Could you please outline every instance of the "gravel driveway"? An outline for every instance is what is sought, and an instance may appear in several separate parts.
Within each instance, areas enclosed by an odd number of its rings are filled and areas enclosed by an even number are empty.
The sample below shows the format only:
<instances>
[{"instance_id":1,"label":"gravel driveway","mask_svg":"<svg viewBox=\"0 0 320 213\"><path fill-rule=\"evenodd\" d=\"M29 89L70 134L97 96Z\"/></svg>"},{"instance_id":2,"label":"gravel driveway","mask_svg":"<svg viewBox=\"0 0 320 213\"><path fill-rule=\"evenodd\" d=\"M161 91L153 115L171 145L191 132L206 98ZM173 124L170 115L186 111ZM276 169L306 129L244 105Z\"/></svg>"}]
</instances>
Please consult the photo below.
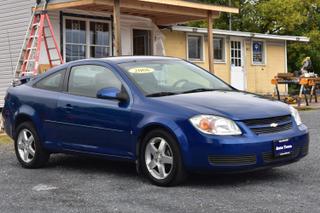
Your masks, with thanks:
<instances>
[{"instance_id":1,"label":"gravel driveway","mask_svg":"<svg viewBox=\"0 0 320 213\"><path fill-rule=\"evenodd\" d=\"M301 113L303 120L310 127L311 142L309 155L298 163L266 171L247 174L227 175L192 175L184 185L171 188L162 188L154 186L137 176L134 165L126 163L113 162L97 159L60 155L52 156L49 164L46 168L35 170L29 170L21 168L16 159L14 153L12 143L5 142L3 136L0 142L0 212L143 212L147 213L166 212L255 212L263 213L268 212L302 212L315 213L320 212L320 110L303 112Z\"/></svg>"}]
</instances>

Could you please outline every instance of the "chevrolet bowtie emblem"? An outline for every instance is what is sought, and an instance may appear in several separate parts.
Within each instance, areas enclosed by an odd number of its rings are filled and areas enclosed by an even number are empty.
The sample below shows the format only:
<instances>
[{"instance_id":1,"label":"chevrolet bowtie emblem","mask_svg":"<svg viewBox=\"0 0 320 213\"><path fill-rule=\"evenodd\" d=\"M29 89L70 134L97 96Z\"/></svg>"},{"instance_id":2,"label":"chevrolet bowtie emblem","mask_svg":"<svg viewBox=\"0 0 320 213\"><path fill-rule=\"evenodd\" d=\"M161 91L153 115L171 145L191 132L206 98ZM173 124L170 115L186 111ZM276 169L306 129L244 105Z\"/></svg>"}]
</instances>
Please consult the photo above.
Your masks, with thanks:
<instances>
[{"instance_id":1,"label":"chevrolet bowtie emblem","mask_svg":"<svg viewBox=\"0 0 320 213\"><path fill-rule=\"evenodd\" d=\"M275 128L276 127L278 126L278 123L273 123L271 124L270 125L270 126Z\"/></svg>"}]
</instances>

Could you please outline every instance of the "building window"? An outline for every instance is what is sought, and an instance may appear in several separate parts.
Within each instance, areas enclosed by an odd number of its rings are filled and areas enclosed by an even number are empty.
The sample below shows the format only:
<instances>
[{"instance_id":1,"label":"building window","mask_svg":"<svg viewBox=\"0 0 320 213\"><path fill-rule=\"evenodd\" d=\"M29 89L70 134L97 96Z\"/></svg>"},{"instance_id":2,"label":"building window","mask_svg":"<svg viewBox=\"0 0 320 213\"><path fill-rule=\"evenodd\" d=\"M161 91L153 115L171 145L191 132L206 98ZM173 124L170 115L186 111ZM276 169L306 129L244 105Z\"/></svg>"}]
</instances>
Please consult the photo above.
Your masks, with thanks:
<instances>
[{"instance_id":1,"label":"building window","mask_svg":"<svg viewBox=\"0 0 320 213\"><path fill-rule=\"evenodd\" d=\"M109 24L108 23L94 22L90 22L90 57L97 58L101 58L106 57L111 55L110 40Z\"/></svg>"},{"instance_id":2,"label":"building window","mask_svg":"<svg viewBox=\"0 0 320 213\"><path fill-rule=\"evenodd\" d=\"M66 47L65 51L66 55L66 62L71 61L78 60L86 58L86 23L85 21L75 20L66 20L66 31L65 29L66 37Z\"/></svg>"},{"instance_id":3,"label":"building window","mask_svg":"<svg viewBox=\"0 0 320 213\"><path fill-rule=\"evenodd\" d=\"M265 49L264 42L262 41L253 41L252 44L252 55L253 59L252 57L253 64L264 64L265 62Z\"/></svg>"},{"instance_id":4,"label":"building window","mask_svg":"<svg viewBox=\"0 0 320 213\"><path fill-rule=\"evenodd\" d=\"M241 67L242 65L242 59L243 61L242 52L242 42L240 41L231 41L231 65L237 67Z\"/></svg>"},{"instance_id":5,"label":"building window","mask_svg":"<svg viewBox=\"0 0 320 213\"><path fill-rule=\"evenodd\" d=\"M220 62L224 62L225 60L225 42L224 38L214 38L214 57L215 61Z\"/></svg>"},{"instance_id":6,"label":"building window","mask_svg":"<svg viewBox=\"0 0 320 213\"><path fill-rule=\"evenodd\" d=\"M202 61L203 59L203 36L193 35L188 35L188 59L194 61Z\"/></svg>"},{"instance_id":7,"label":"building window","mask_svg":"<svg viewBox=\"0 0 320 213\"><path fill-rule=\"evenodd\" d=\"M66 62L88 58L99 58L106 57L111 55L111 34L110 23L106 22L86 19L71 19L67 18L69 19L65 19L65 44L64 48L65 58Z\"/></svg>"}]
</instances>

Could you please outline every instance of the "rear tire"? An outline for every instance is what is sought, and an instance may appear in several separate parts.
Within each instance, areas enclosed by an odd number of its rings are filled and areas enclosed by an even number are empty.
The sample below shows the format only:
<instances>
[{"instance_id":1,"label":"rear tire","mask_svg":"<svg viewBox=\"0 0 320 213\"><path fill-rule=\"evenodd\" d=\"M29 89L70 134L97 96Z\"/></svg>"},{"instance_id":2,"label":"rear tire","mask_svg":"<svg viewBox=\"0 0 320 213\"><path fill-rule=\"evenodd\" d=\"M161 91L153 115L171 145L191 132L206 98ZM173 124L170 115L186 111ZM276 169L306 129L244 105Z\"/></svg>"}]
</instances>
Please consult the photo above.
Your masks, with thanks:
<instances>
[{"instance_id":1,"label":"rear tire","mask_svg":"<svg viewBox=\"0 0 320 213\"><path fill-rule=\"evenodd\" d=\"M17 129L14 140L15 151L17 158L21 165L25 168L38 168L44 166L48 161L50 154L42 148L40 140L36 130L31 122L24 122L17 127Z\"/></svg>"},{"instance_id":2,"label":"rear tire","mask_svg":"<svg viewBox=\"0 0 320 213\"><path fill-rule=\"evenodd\" d=\"M172 186L177 185L181 183L185 180L187 175L184 168L181 154L180 149L176 140L172 135L165 131L161 129L157 129L150 132L143 138L140 151L139 160L139 165L140 163L142 173L154 184L160 186Z\"/></svg>"}]
</instances>

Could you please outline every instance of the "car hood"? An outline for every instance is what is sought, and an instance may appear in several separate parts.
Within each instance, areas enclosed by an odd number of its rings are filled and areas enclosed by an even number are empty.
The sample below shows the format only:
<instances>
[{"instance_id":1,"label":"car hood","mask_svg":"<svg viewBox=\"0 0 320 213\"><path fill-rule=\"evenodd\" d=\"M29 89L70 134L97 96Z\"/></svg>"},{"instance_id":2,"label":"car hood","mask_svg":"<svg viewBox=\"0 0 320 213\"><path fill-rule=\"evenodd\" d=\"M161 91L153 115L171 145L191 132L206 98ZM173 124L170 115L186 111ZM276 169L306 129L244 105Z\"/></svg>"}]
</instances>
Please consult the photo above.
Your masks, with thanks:
<instances>
[{"instance_id":1,"label":"car hood","mask_svg":"<svg viewBox=\"0 0 320 213\"><path fill-rule=\"evenodd\" d=\"M194 114L208 114L222 116L230 118L234 120L241 120L274 117L286 115L290 114L290 110L287 104L277 101L268 99L261 96L249 93L236 91L214 91L210 92L205 92L186 94L167 96L161 97L156 99L164 104L177 105L186 109L188 109Z\"/></svg>"}]
</instances>

